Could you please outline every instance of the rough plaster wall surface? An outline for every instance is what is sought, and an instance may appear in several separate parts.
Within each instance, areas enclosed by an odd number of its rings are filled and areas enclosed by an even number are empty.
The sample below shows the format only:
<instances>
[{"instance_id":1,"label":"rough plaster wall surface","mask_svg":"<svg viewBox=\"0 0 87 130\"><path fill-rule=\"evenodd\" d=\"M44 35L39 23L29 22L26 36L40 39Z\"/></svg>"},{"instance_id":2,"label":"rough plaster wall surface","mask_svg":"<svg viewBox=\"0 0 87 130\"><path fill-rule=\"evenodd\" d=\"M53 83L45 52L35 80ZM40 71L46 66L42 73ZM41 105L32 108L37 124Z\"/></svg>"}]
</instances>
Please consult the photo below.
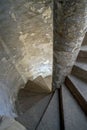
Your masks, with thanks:
<instances>
[{"instance_id":1,"label":"rough plaster wall surface","mask_svg":"<svg viewBox=\"0 0 87 130\"><path fill-rule=\"evenodd\" d=\"M12 105L15 100L15 97L18 91L18 88L22 86L26 83L28 79L32 77L32 79L33 79L39 75L45 76L53 74L52 73L52 1L50 0L0 0L0 113L1 115L14 116L15 111ZM5 93L5 98L4 96Z\"/></svg>"},{"instance_id":2,"label":"rough plaster wall surface","mask_svg":"<svg viewBox=\"0 0 87 130\"><path fill-rule=\"evenodd\" d=\"M5 44L9 50L11 56L23 79L26 82L29 77L33 77L34 78L38 76L36 75L40 75L42 74L44 76L48 75L52 73L52 4L50 1L44 0L43 1L39 0L21 0L17 1L11 0L5 0L0 2L1 7L0 10L1 14L0 19L0 34Z\"/></svg>"},{"instance_id":3,"label":"rough plaster wall surface","mask_svg":"<svg viewBox=\"0 0 87 130\"><path fill-rule=\"evenodd\" d=\"M9 52L1 38L0 39L0 115L4 115L12 117L14 116L15 118L16 114L14 107L15 98L17 94L19 87L20 87L25 84L24 83L24 82L17 70L17 68L15 67L13 62L10 56L10 52Z\"/></svg>"},{"instance_id":4,"label":"rough plaster wall surface","mask_svg":"<svg viewBox=\"0 0 87 130\"><path fill-rule=\"evenodd\" d=\"M87 0L55 0L54 3L54 45L53 47L54 51L53 58L54 56L53 74L54 78L53 76L54 81L53 85L56 87L60 87L58 86L64 81L64 77L68 74L69 74L74 63L80 48L82 42L87 28Z\"/></svg>"}]
</instances>

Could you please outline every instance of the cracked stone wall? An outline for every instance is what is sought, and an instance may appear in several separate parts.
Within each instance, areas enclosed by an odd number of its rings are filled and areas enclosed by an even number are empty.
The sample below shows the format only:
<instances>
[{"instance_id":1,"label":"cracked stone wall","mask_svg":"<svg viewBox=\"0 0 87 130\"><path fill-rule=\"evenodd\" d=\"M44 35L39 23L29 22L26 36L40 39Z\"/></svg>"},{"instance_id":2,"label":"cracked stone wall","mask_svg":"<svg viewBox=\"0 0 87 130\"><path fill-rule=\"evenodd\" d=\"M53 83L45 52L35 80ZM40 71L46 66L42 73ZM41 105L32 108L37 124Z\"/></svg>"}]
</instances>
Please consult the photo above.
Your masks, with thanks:
<instances>
[{"instance_id":1,"label":"cracked stone wall","mask_svg":"<svg viewBox=\"0 0 87 130\"><path fill-rule=\"evenodd\" d=\"M53 57L54 57L53 66L53 84L55 87L59 87L60 84L64 81L64 77L68 74L70 73L72 66L73 65L76 58L82 42L86 31L87 25L87 0L55 0L54 3L54 43L53 48L54 52Z\"/></svg>"},{"instance_id":2,"label":"cracked stone wall","mask_svg":"<svg viewBox=\"0 0 87 130\"><path fill-rule=\"evenodd\" d=\"M29 78L34 78L38 76L39 75L45 76L53 74L52 73L52 44L52 15L52 0L0 0L0 114L2 115L15 116L15 111L13 105L14 100L15 102L15 97L17 93L19 88L23 86L27 82Z\"/></svg>"}]
</instances>

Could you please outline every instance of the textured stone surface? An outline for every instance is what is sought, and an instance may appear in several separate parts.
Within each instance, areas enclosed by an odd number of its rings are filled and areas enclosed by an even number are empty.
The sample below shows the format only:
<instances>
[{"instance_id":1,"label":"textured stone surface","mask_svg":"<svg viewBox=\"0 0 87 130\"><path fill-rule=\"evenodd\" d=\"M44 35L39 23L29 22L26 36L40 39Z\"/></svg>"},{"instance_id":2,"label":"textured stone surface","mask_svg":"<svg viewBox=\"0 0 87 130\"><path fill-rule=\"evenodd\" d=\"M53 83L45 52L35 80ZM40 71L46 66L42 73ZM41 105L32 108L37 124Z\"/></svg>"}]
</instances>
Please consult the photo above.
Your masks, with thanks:
<instances>
[{"instance_id":1,"label":"textured stone surface","mask_svg":"<svg viewBox=\"0 0 87 130\"><path fill-rule=\"evenodd\" d=\"M54 65L53 69L54 75L54 86L58 87L61 82L63 81L64 77L65 76L69 73L76 58L81 45L83 39L86 31L87 23L87 1L85 0L67 0L63 1L55 0L54 3L54 43L53 47L54 51Z\"/></svg>"},{"instance_id":2,"label":"textured stone surface","mask_svg":"<svg viewBox=\"0 0 87 130\"><path fill-rule=\"evenodd\" d=\"M60 130L60 122L59 107L59 98L58 91L56 90L51 100L45 113L44 114L44 115L41 121L40 122L40 123L37 128L37 130Z\"/></svg>"},{"instance_id":3,"label":"textured stone surface","mask_svg":"<svg viewBox=\"0 0 87 130\"><path fill-rule=\"evenodd\" d=\"M0 2L0 7L1 5L0 12L1 16L0 17L0 35L4 42L6 47L7 47L10 52L10 56L21 75L24 81L26 82L29 77L33 77L34 78L38 76L36 75L41 75L45 76L51 74L52 72L52 2L47 0L42 1L40 0L36 1L38 0L21 0L17 1L5 0Z\"/></svg>"},{"instance_id":4,"label":"textured stone surface","mask_svg":"<svg viewBox=\"0 0 87 130\"><path fill-rule=\"evenodd\" d=\"M76 62L72 69L71 74L76 76L82 79L82 80L87 81L87 64L86 63L82 63Z\"/></svg>"},{"instance_id":5,"label":"textured stone surface","mask_svg":"<svg viewBox=\"0 0 87 130\"><path fill-rule=\"evenodd\" d=\"M35 130L37 126L40 121L40 120L42 117L50 101L52 94L46 96L33 106L31 107L33 108L28 109L23 115L19 116L16 120L20 122L22 124L29 130Z\"/></svg>"},{"instance_id":6,"label":"textured stone surface","mask_svg":"<svg viewBox=\"0 0 87 130\"><path fill-rule=\"evenodd\" d=\"M1 115L14 116L14 112L13 103L15 101L15 97L19 88L27 82L27 81L30 77L34 78L40 75L46 76L52 73L52 2L49 0L17 0L5 0L1 0L0 3L0 113Z\"/></svg>"},{"instance_id":7,"label":"textured stone surface","mask_svg":"<svg viewBox=\"0 0 87 130\"><path fill-rule=\"evenodd\" d=\"M87 128L87 117L82 110L76 100L75 100L70 92L65 85L62 85L61 91L62 95L61 93L62 97L63 110L64 120L64 129L67 130L79 130L77 129L82 130L86 130Z\"/></svg>"},{"instance_id":8,"label":"textured stone surface","mask_svg":"<svg viewBox=\"0 0 87 130\"><path fill-rule=\"evenodd\" d=\"M72 94L78 102L85 113L86 115L87 113L87 82L85 82L77 77L72 75L71 75L67 77L65 81L65 83L68 88L71 92Z\"/></svg>"},{"instance_id":9,"label":"textured stone surface","mask_svg":"<svg viewBox=\"0 0 87 130\"><path fill-rule=\"evenodd\" d=\"M14 119L6 117L1 117L0 126L0 130L26 130L26 128L16 121Z\"/></svg>"},{"instance_id":10,"label":"textured stone surface","mask_svg":"<svg viewBox=\"0 0 87 130\"><path fill-rule=\"evenodd\" d=\"M13 116L17 116L15 115L15 111L13 105L13 104L15 100L16 95L19 88L20 87L24 84L24 82L21 77L21 76L18 71L16 67L12 61L12 59L10 57L8 49L6 47L6 52L5 49L4 43L0 38L0 115Z\"/></svg>"}]
</instances>

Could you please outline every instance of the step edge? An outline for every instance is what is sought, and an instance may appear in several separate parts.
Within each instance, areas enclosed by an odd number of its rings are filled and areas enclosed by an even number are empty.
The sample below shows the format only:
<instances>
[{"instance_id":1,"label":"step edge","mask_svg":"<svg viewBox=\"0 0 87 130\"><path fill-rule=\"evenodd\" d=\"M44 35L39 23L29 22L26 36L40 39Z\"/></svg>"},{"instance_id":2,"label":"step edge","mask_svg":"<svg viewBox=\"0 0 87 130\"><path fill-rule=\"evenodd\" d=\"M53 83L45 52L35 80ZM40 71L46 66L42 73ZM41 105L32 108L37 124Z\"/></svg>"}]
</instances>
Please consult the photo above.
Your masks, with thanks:
<instances>
[{"instance_id":1,"label":"step edge","mask_svg":"<svg viewBox=\"0 0 87 130\"><path fill-rule=\"evenodd\" d=\"M65 84L68 89L69 89L71 93L77 101L78 103L81 107L87 116L87 102L86 101L80 92L79 92L75 86L75 84L73 84L73 83L70 79L68 75L65 80ZM69 86L67 82L68 79L68 83L69 81L72 85Z\"/></svg>"}]
</instances>

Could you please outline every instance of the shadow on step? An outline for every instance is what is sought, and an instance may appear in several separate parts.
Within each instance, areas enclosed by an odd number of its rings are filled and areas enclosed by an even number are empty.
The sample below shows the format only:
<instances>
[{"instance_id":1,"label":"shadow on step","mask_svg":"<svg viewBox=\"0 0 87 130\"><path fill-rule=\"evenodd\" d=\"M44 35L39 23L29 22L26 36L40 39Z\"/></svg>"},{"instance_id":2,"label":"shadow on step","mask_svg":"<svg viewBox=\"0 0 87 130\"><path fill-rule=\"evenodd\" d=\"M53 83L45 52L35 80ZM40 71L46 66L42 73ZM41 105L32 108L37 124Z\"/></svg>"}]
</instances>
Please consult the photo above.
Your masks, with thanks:
<instances>
[{"instance_id":1,"label":"shadow on step","mask_svg":"<svg viewBox=\"0 0 87 130\"><path fill-rule=\"evenodd\" d=\"M23 114L25 112L38 102L51 93L52 89L51 91L51 80L52 82L51 78L52 80L51 76L49 76L45 78L44 78L41 76L38 77L34 80L33 81L29 80L25 86L25 88L21 89L18 94L18 96L16 102L16 109L19 115Z\"/></svg>"}]
</instances>

